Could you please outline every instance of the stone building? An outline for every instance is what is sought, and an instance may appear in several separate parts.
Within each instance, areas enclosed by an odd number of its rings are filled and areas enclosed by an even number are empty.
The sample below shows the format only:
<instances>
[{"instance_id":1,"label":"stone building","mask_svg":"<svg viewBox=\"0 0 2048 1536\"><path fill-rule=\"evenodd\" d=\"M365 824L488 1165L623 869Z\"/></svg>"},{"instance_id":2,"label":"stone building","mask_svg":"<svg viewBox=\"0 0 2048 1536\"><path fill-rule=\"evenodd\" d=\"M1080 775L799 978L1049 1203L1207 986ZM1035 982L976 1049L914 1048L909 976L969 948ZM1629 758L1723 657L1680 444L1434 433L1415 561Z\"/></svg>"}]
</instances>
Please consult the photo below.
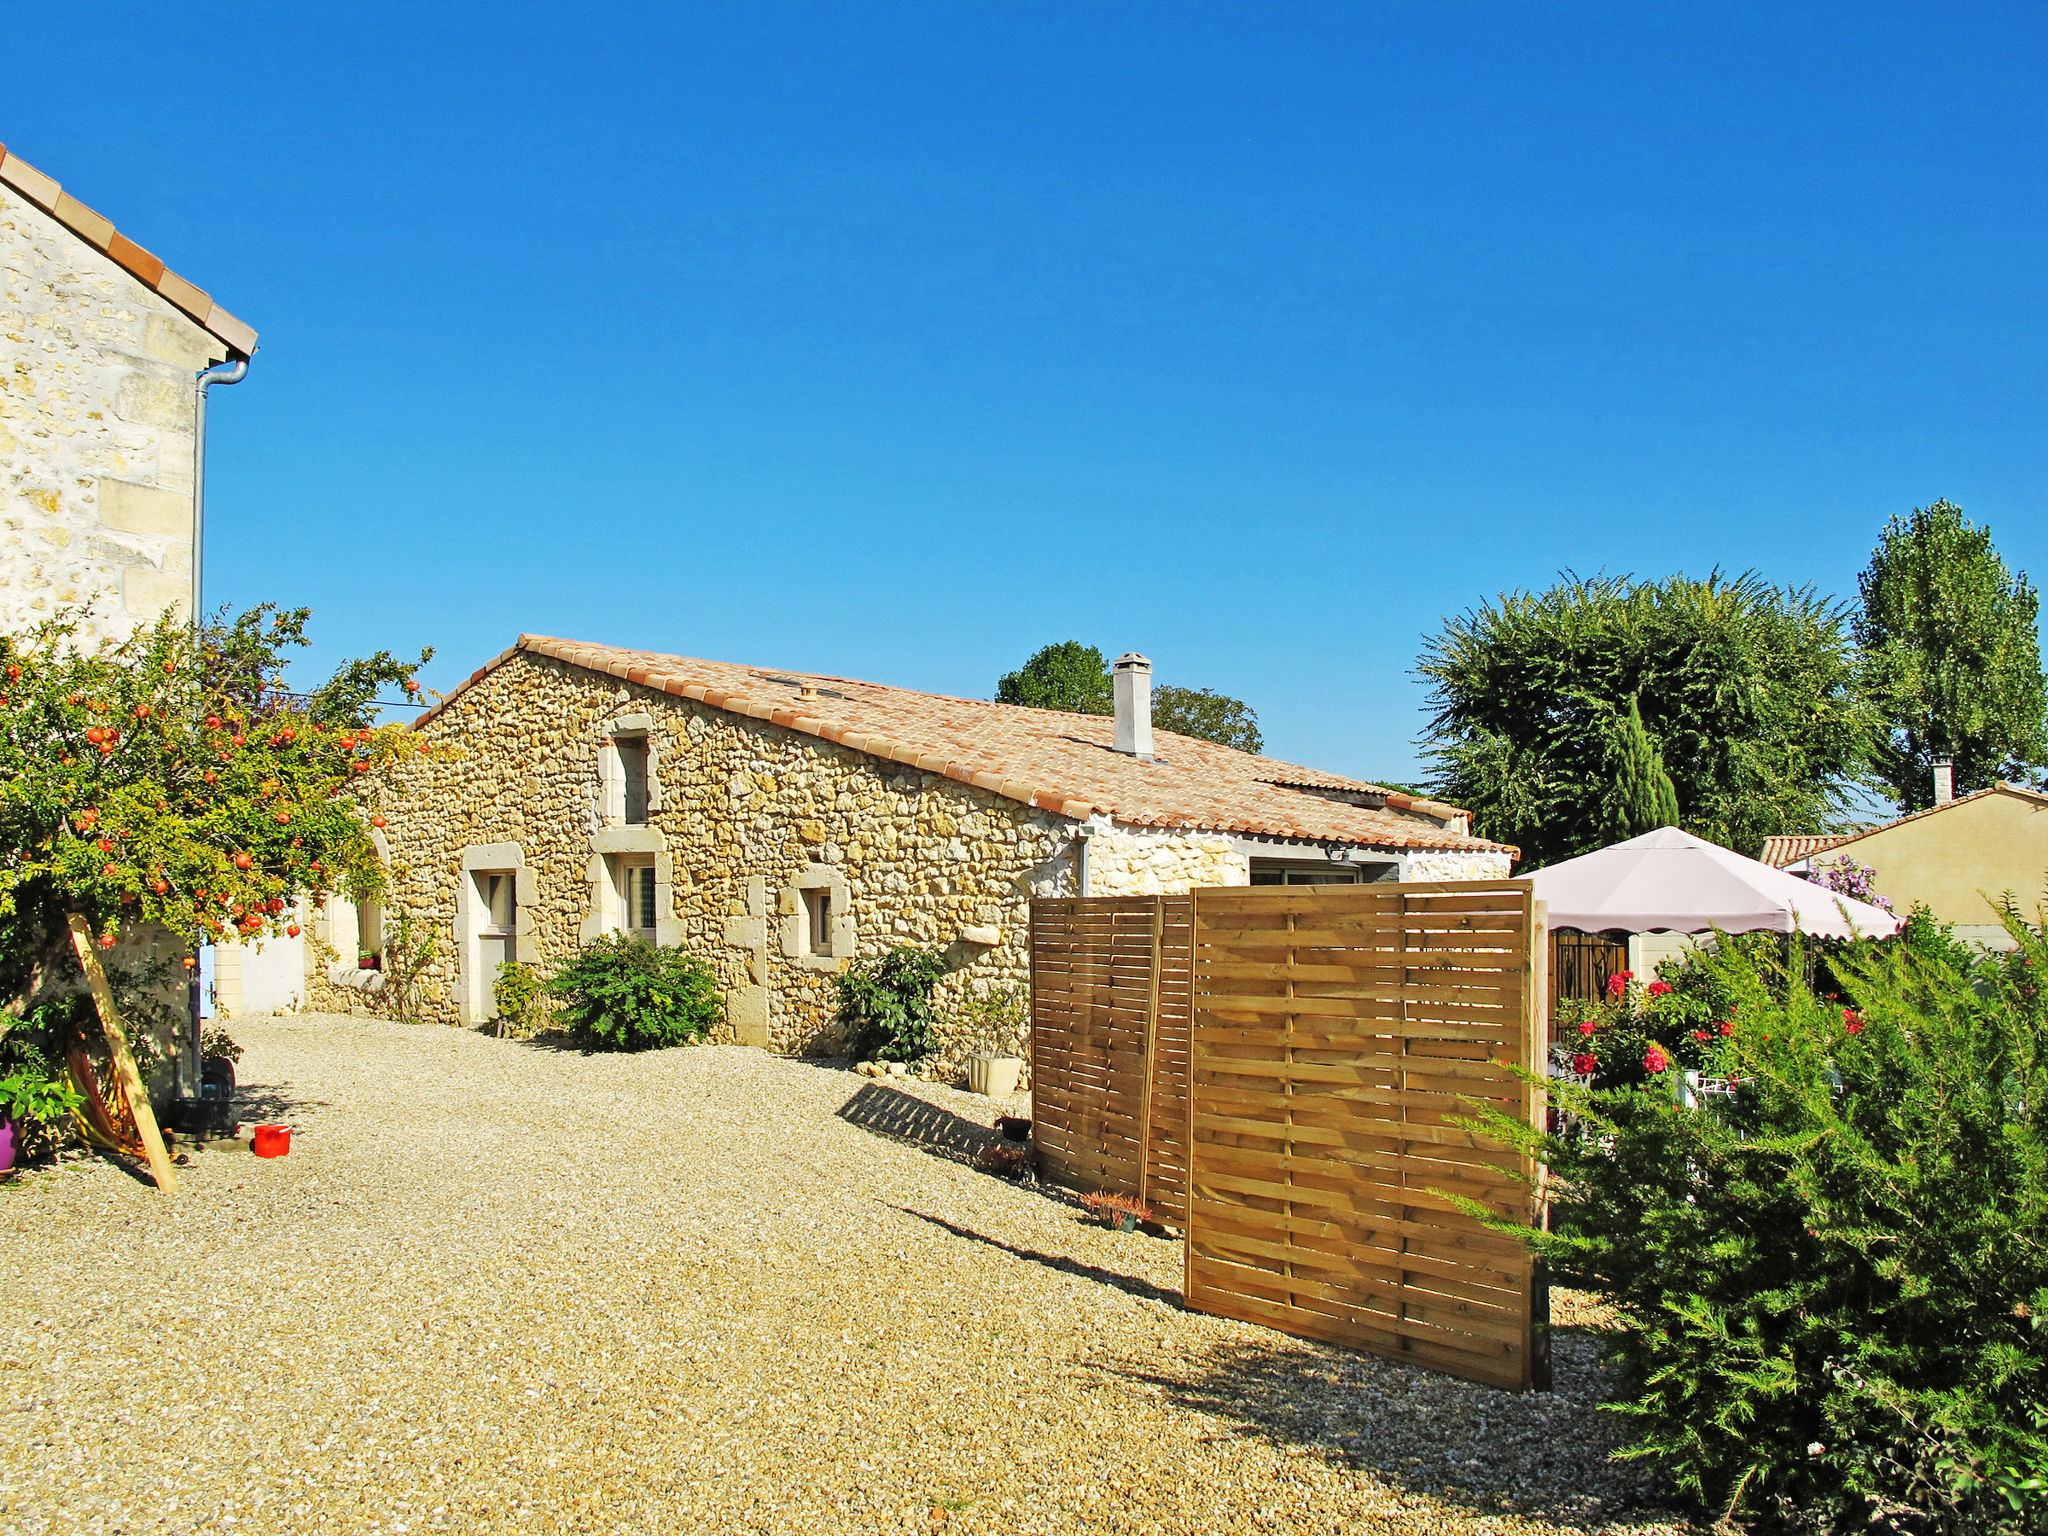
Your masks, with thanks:
<instances>
[{"instance_id":1,"label":"stone building","mask_svg":"<svg viewBox=\"0 0 2048 1536\"><path fill-rule=\"evenodd\" d=\"M196 601L205 388L196 376L222 363L244 364L256 348L254 331L19 156L0 148L0 628L18 632L65 606L90 605L93 632L119 635L174 608L190 613ZM217 370L216 383L240 378L240 367Z\"/></svg>"},{"instance_id":2,"label":"stone building","mask_svg":"<svg viewBox=\"0 0 2048 1536\"><path fill-rule=\"evenodd\" d=\"M906 943L944 951L953 967L940 996L1025 981L1029 901L1033 895L1148 893L1210 885L1500 877L1513 851L1470 835L1464 812L1376 786L1150 729L1150 662L1119 660L1115 717L1076 715L932 695L856 681L525 636L421 718L417 728L449 750L420 763L383 811L392 903L432 925L443 951L425 986L428 1014L454 1024L489 1020L497 964L511 957L549 968L607 930L688 947L716 965L727 1002L726 1038L785 1052L831 1048L832 979L854 961ZM308 981L311 1007L361 1005L358 953L382 947L389 915L333 899L313 930L331 953Z\"/></svg>"}]
</instances>

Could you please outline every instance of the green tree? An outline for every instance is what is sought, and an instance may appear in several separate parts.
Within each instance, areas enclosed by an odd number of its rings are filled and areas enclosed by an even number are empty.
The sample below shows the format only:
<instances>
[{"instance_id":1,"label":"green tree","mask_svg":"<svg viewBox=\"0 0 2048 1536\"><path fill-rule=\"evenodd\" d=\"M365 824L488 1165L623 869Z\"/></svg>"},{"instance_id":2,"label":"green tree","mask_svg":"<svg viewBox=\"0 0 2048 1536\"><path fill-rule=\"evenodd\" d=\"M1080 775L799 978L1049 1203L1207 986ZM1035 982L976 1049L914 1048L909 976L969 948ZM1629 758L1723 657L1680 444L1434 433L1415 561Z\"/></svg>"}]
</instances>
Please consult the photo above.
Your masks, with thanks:
<instances>
[{"instance_id":1,"label":"green tree","mask_svg":"<svg viewBox=\"0 0 2048 1536\"><path fill-rule=\"evenodd\" d=\"M1769 834L1830 829L1844 822L1876 736L1876 717L1858 688L1856 660L1841 607L1807 589L1777 589L1753 573L1731 578L1717 571L1702 580L1678 576L1655 582L1571 576L1545 592L1513 592L1451 619L1427 642L1417 670L1430 684L1431 717L1423 744L1439 795L1472 811L1481 834L1520 846L1532 868L1603 846L1618 825L1634 825L1647 806L1615 802L1643 791L1623 786L1616 751L1630 735L1622 701L1634 701L1644 739L1661 761L1687 830L1752 855Z\"/></svg>"},{"instance_id":2,"label":"green tree","mask_svg":"<svg viewBox=\"0 0 2048 1536\"><path fill-rule=\"evenodd\" d=\"M1042 647L1018 670L998 679L996 702L1076 713L1107 715L1114 712L1111 677L1100 649L1071 640Z\"/></svg>"},{"instance_id":3,"label":"green tree","mask_svg":"<svg viewBox=\"0 0 2048 1536\"><path fill-rule=\"evenodd\" d=\"M1152 691L1152 720L1156 729L1205 740L1256 755L1262 752L1263 742L1254 710L1243 702L1211 690L1162 685Z\"/></svg>"},{"instance_id":4,"label":"green tree","mask_svg":"<svg viewBox=\"0 0 2048 1536\"><path fill-rule=\"evenodd\" d=\"M1612 744L1613 787L1604 805L1611 819L1605 832L1610 840L1619 841L1665 826L1678 824L1680 817L1674 785L1659 753L1644 724L1638 699L1632 697L1626 714L1618 716Z\"/></svg>"},{"instance_id":5,"label":"green tree","mask_svg":"<svg viewBox=\"0 0 2048 1536\"><path fill-rule=\"evenodd\" d=\"M1889 731L1876 756L1877 773L1905 811L1932 804L1935 759L1952 757L1954 789L1963 794L2005 779L2025 779L2048 758L2048 685L2044 685L2037 627L2038 594L2023 574L2011 575L1992 544L1989 529L1970 524L1960 509L1944 500L1889 520L1860 582L1861 604L1854 627L1868 667L1868 687L1887 716Z\"/></svg>"},{"instance_id":6,"label":"green tree","mask_svg":"<svg viewBox=\"0 0 2048 1536\"><path fill-rule=\"evenodd\" d=\"M1021 668L998 679L996 702L1086 714L1109 715L1114 713L1113 678L1101 650L1072 640L1042 647ZM1264 748L1255 711L1246 703L1206 688L1194 689L1162 684L1152 690L1152 720L1156 729L1207 740L1255 755Z\"/></svg>"},{"instance_id":7,"label":"green tree","mask_svg":"<svg viewBox=\"0 0 2048 1536\"><path fill-rule=\"evenodd\" d=\"M415 693L414 667L385 653L351 664L309 695L284 689L285 650L305 644L306 613L265 605L231 622L215 621L195 631L168 618L122 639L81 646L77 622L66 615L0 642L0 1016L14 1034L70 1030L71 1039L10 1040L7 1050L59 1061L76 1039L81 985L123 931L159 927L184 943L295 930L292 904L302 892L378 890L382 875L370 836L371 802L389 781L388 769L422 750L409 729L375 724L374 697L387 684ZM147 1015L147 997L118 1001L94 988L106 1049L119 1069L129 1052L117 1013L130 1003Z\"/></svg>"}]
</instances>

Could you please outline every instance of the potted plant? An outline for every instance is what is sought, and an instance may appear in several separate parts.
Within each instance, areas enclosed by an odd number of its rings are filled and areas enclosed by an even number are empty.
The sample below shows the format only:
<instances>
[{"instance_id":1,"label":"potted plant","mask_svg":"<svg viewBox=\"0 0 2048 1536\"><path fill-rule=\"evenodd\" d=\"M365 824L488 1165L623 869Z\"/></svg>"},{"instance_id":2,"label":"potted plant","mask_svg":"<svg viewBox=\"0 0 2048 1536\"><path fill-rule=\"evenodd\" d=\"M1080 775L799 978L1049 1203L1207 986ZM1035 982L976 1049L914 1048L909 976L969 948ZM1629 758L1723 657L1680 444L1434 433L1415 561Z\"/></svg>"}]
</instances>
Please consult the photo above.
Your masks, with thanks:
<instances>
[{"instance_id":1,"label":"potted plant","mask_svg":"<svg viewBox=\"0 0 2048 1536\"><path fill-rule=\"evenodd\" d=\"M994 987L982 994L965 996L957 1009L971 1048L966 1064L969 1090L994 1098L1006 1098L1017 1091L1024 1069L1024 1059L1015 1052L1028 1027L1030 1015L1028 996L1022 986Z\"/></svg>"},{"instance_id":2,"label":"potted plant","mask_svg":"<svg viewBox=\"0 0 2048 1536\"><path fill-rule=\"evenodd\" d=\"M22 1053L10 1062L0 1078L0 1172L13 1168L20 1156L31 1123L55 1124L71 1113L82 1101L66 1077L47 1070L47 1064L32 1053Z\"/></svg>"},{"instance_id":3,"label":"potted plant","mask_svg":"<svg viewBox=\"0 0 2048 1536\"><path fill-rule=\"evenodd\" d=\"M1134 1196L1118 1192L1091 1192L1082 1196L1082 1203L1090 1217L1111 1230L1127 1233L1135 1230L1139 1224L1154 1219L1146 1203Z\"/></svg>"}]
</instances>

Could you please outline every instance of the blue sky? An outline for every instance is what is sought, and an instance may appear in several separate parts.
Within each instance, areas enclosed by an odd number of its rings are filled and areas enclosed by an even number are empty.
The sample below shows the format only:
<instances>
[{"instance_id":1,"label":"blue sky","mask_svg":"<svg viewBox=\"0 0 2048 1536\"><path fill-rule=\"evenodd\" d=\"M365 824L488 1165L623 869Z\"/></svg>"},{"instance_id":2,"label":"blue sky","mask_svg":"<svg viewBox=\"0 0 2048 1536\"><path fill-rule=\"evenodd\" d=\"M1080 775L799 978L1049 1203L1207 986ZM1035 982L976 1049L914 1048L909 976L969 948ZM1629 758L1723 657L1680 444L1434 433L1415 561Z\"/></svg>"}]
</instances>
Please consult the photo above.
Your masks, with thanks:
<instances>
[{"instance_id":1,"label":"blue sky","mask_svg":"<svg viewBox=\"0 0 2048 1536\"><path fill-rule=\"evenodd\" d=\"M207 582L211 598L311 605L323 656L434 644L429 683L448 688L524 630L981 695L1038 644L1069 638L1151 654L1163 681L1212 686L1255 704L1274 755L1371 778L1410 776L1422 712L1413 658L1443 614L1567 568L1658 574L1723 566L1848 594L1885 517L1945 495L1991 526L2011 564L2048 569L2043 73L2048 14L2035 7L1166 4L754 4L662 6L12 6L1 139L256 326L263 342L246 383L214 395Z\"/></svg>"}]
</instances>

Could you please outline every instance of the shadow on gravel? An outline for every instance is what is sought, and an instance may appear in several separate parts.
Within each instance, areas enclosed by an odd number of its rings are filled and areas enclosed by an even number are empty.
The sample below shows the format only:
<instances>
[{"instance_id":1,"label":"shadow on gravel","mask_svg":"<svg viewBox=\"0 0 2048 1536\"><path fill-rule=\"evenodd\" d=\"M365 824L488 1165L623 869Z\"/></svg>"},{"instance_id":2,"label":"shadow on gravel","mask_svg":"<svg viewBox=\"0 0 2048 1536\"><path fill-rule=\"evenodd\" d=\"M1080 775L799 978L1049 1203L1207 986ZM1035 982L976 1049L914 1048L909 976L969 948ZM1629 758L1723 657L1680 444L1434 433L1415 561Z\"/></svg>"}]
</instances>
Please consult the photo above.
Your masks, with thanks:
<instances>
[{"instance_id":1,"label":"shadow on gravel","mask_svg":"<svg viewBox=\"0 0 2048 1536\"><path fill-rule=\"evenodd\" d=\"M242 1083L237 1086L233 1102L238 1120L249 1122L286 1122L294 1114L303 1110L327 1107L329 1101L308 1097L296 1091L288 1084Z\"/></svg>"},{"instance_id":2,"label":"shadow on gravel","mask_svg":"<svg viewBox=\"0 0 2048 1536\"><path fill-rule=\"evenodd\" d=\"M1621 1438L1621 1425L1597 1411L1599 1342L1585 1330L1557 1329L1552 1344L1557 1392L1512 1394L1341 1348L1276 1336L1270 1341L1221 1345L1167 1369L1136 1362L1103 1362L1100 1370L1154 1388L1180 1405L1236 1424L1241 1434L1371 1475L1386 1484L1492 1514L1512 1511L1588 1531L1625 1516L1684 1524L1681 1516L1659 1498L1656 1477L1639 1463L1609 1464L1605 1455Z\"/></svg>"},{"instance_id":3,"label":"shadow on gravel","mask_svg":"<svg viewBox=\"0 0 2048 1536\"><path fill-rule=\"evenodd\" d=\"M838 1117L861 1128L915 1146L935 1156L971 1165L980 1151L998 1138L993 1130L911 1095L873 1081L864 1085L836 1111Z\"/></svg>"},{"instance_id":4,"label":"shadow on gravel","mask_svg":"<svg viewBox=\"0 0 2048 1536\"><path fill-rule=\"evenodd\" d=\"M902 1206L891 1206L903 1213L940 1228L959 1238L993 1247L1022 1260L1080 1278L1111 1286L1133 1296L1156 1301L1179 1308L1183 1299L1179 1292L1158 1287L1142 1279L1086 1264L1069 1257L1016 1246L942 1218Z\"/></svg>"}]
</instances>

